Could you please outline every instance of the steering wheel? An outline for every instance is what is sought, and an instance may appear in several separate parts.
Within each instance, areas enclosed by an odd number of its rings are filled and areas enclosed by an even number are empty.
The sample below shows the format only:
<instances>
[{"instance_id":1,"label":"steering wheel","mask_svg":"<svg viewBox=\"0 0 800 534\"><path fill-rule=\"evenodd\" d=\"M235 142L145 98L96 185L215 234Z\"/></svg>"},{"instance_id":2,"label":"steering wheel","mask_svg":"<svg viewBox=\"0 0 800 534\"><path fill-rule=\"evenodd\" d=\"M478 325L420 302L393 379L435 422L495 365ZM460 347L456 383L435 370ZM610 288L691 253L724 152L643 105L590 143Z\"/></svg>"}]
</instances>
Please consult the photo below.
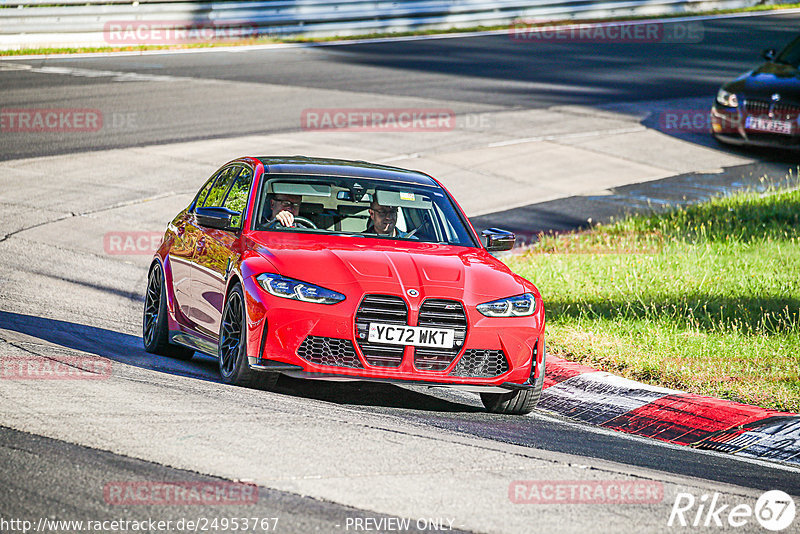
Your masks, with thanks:
<instances>
[{"instance_id":1,"label":"steering wheel","mask_svg":"<svg viewBox=\"0 0 800 534\"><path fill-rule=\"evenodd\" d=\"M296 226L299 222L300 227L314 229L318 229L318 227L310 220L304 217L297 216L293 218ZM266 223L265 228L273 228L278 225L283 226L283 224L278 220L276 216L271 219Z\"/></svg>"}]
</instances>

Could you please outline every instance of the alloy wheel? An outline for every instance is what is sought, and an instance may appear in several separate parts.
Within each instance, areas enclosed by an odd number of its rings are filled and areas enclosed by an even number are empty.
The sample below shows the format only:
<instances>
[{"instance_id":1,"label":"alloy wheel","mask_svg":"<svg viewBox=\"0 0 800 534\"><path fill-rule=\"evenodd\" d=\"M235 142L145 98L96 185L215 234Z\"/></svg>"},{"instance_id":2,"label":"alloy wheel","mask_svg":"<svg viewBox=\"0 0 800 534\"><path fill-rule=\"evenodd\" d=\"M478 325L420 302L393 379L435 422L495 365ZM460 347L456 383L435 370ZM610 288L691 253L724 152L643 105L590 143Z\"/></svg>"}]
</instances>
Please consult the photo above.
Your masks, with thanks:
<instances>
[{"instance_id":1,"label":"alloy wheel","mask_svg":"<svg viewBox=\"0 0 800 534\"><path fill-rule=\"evenodd\" d=\"M242 306L240 294L234 291L230 294L223 318L221 327L220 350L220 370L226 376L233 374L240 350L242 331Z\"/></svg>"},{"instance_id":2,"label":"alloy wheel","mask_svg":"<svg viewBox=\"0 0 800 534\"><path fill-rule=\"evenodd\" d=\"M149 346L153 344L155 338L161 302L162 288L162 281L161 268L156 265L150 272L147 289L144 312L144 340L146 345Z\"/></svg>"}]
</instances>

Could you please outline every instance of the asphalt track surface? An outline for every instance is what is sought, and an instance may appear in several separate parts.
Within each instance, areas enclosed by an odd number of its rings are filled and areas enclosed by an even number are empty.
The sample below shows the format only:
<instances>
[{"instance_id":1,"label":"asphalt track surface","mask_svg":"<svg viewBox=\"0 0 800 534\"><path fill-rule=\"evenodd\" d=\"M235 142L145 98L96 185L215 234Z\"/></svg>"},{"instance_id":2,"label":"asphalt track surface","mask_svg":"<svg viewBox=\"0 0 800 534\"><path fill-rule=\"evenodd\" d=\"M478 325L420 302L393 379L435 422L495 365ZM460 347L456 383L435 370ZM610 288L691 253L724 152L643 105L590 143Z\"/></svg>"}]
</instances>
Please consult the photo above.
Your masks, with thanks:
<instances>
[{"instance_id":1,"label":"asphalt track surface","mask_svg":"<svg viewBox=\"0 0 800 534\"><path fill-rule=\"evenodd\" d=\"M18 432L0 426L0 465L5 474L28 472L30 478L21 483L18 478L4 477L3 516L7 520L11 517L52 517L55 511L70 518L91 518L111 526L118 520L141 521L145 518L153 518L155 522L170 522L177 527L180 521L202 522L204 518L218 518L219 512L214 505L202 504L163 506L158 504L109 506L113 499L110 486L103 499L98 499L97 490L117 481L141 483L153 480L184 484L187 488L224 483L221 479L174 469L103 451L92 451L73 444ZM258 523L279 531L303 532L326 531L337 524L346 525L348 520L368 517L378 519L382 516L327 502L303 498L293 494L255 487L252 498L248 493L244 504L227 506L225 517L258 517ZM10 524L2 532L10 532Z\"/></svg>"},{"instance_id":2,"label":"asphalt track surface","mask_svg":"<svg viewBox=\"0 0 800 534\"><path fill-rule=\"evenodd\" d=\"M594 106L716 94L719 84L759 64L761 49L782 47L797 34L800 16L793 14L696 22L702 29L702 40L696 43L608 42L596 43L513 40L506 34L478 37L297 48L279 50L227 51L193 54L160 54L120 57L0 61L2 70L18 67L48 68L51 72L1 71L1 108L88 108L102 110L108 122L101 131L77 136L54 133L3 136L0 158L5 159L228 136L298 131L302 109L393 106L412 107L438 101L458 114L504 109L528 109L570 104ZM137 75L169 83L136 83ZM125 116L136 116L135 128L125 122ZM118 127L109 127L115 113Z\"/></svg>"},{"instance_id":3,"label":"asphalt track surface","mask_svg":"<svg viewBox=\"0 0 800 534\"><path fill-rule=\"evenodd\" d=\"M5 406L0 434L1 517L112 518L122 516L176 519L188 515L231 516L235 510L212 507L120 509L107 505L98 489L111 480L166 480L199 481L254 478L261 487L259 505L246 514L281 516L282 532L339 531L348 517L419 516L429 510L411 496L460 495L465 509L493 506L492 499L460 476L471 473L483 450L522 457L552 479L569 480L587 476L635 476L683 488L750 497L770 488L800 495L799 470L664 444L580 425L539 412L520 419L485 414L477 397L457 392L364 383L321 383L283 379L274 394L221 386L212 359L198 355L188 363L146 355L137 334L144 277L142 266L81 254L67 243L24 237L25 233L0 240L0 337L6 354L27 353L56 359L66 354L95 355L115 361L113 378L93 385L0 384ZM519 44L504 35L390 43L255 51L144 55L131 57L0 61L0 107L84 107L137 116L138 126L78 136L56 134L2 135L1 160L189 140L297 130L300 110L310 107L410 106L419 98L442 101L459 113L577 104L595 106L713 94L720 82L754 66L760 49L787 42L800 25L800 15L704 21L705 40L697 44ZM438 480L435 488L393 477L391 458L375 458L376 472L348 469L361 435L376 429L395 437L381 443L387 453L402 451L424 471L433 449L415 443L428 438L444 451L469 442L473 456ZM556 530L582 532L600 522L611 531L658 531L664 528L670 502L661 508L632 511L610 507L516 508L513 512ZM360 489L313 472L314 454L326 459L328 448L352 480L364 480ZM523 531L517 521L499 522L493 517L488 523L455 517L466 530L508 532ZM236 440L247 442L250 432L264 440L271 434L288 440L246 452L234 450ZM369 500L369 484L378 479L396 492L396 504ZM255 465L288 463L299 479L271 478ZM157 81L124 82L113 72L162 77ZM759 165L787 164L792 158L763 153ZM307 463L290 465L295 448L310 447ZM547 207L570 226L566 204ZM252 468L242 469L225 461L228 456L250 460ZM27 206L35 210L44 204L31 186ZM274 415L266 431L258 414ZM177 418L162 402L184 408ZM113 74L88 78L87 71L106 71ZM510 473L502 483L532 475ZM317 427L297 422L315 418ZM353 101L352 92L363 93L363 100ZM375 494L390 492L379 483ZM461 486L446 492L453 479ZM192 413L189 406L208 411Z\"/></svg>"}]
</instances>

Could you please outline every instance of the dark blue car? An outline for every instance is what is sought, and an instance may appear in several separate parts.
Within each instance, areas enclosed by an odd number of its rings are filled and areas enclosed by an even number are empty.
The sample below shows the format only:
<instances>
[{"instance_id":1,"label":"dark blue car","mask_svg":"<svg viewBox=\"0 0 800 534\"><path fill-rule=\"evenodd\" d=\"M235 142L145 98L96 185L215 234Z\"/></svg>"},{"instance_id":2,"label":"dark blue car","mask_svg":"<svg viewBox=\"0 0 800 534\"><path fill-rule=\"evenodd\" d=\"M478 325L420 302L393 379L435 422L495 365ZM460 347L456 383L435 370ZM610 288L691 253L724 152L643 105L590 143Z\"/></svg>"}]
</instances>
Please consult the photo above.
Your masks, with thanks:
<instances>
[{"instance_id":1,"label":"dark blue car","mask_svg":"<svg viewBox=\"0 0 800 534\"><path fill-rule=\"evenodd\" d=\"M719 90L711 111L711 121L712 133L719 141L730 144L800 149L800 73L797 68L800 64L800 36L778 53L773 49L764 50L763 55L767 62L723 85Z\"/></svg>"}]
</instances>

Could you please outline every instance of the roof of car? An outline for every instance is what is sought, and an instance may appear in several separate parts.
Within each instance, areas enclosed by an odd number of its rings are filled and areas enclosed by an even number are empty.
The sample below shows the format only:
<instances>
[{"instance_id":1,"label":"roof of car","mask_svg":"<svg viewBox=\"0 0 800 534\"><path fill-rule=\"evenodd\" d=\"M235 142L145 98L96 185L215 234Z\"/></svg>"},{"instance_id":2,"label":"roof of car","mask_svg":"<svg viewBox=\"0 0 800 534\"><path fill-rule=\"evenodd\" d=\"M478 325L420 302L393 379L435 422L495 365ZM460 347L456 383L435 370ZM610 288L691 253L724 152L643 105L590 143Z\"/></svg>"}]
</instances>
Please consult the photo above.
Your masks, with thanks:
<instances>
[{"instance_id":1,"label":"roof of car","mask_svg":"<svg viewBox=\"0 0 800 534\"><path fill-rule=\"evenodd\" d=\"M257 157L265 167L265 172L271 174L299 174L337 176L398 181L423 185L439 186L430 176L420 172L394 167L375 164L363 161L356 161L320 158L311 158L303 156L291 156L285 157L273 156Z\"/></svg>"}]
</instances>

